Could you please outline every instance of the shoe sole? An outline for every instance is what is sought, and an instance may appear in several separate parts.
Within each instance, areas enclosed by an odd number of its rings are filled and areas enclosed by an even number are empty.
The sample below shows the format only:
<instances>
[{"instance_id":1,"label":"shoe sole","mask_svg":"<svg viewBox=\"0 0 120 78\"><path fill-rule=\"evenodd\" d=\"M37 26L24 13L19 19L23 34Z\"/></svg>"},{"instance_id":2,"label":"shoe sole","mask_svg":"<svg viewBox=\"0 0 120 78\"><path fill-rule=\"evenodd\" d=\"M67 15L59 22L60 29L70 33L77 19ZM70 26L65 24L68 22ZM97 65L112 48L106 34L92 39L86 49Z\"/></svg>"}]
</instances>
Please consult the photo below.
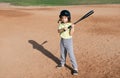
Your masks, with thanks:
<instances>
[{"instance_id":1,"label":"shoe sole","mask_svg":"<svg viewBox=\"0 0 120 78\"><path fill-rule=\"evenodd\" d=\"M64 67L64 66L60 67L55 67L58 69L60 69Z\"/></svg>"},{"instance_id":2,"label":"shoe sole","mask_svg":"<svg viewBox=\"0 0 120 78\"><path fill-rule=\"evenodd\" d=\"M78 75L78 73L74 73L73 75Z\"/></svg>"}]
</instances>

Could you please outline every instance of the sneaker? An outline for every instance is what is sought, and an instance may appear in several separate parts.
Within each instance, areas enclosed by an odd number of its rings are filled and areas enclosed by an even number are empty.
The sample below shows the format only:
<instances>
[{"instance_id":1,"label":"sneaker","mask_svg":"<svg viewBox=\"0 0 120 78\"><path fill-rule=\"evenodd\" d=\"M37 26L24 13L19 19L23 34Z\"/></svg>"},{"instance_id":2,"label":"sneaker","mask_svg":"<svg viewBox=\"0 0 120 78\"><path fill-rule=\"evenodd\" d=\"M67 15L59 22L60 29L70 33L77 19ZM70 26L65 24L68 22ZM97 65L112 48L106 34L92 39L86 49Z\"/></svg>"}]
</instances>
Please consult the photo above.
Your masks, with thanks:
<instances>
[{"instance_id":1,"label":"sneaker","mask_svg":"<svg viewBox=\"0 0 120 78\"><path fill-rule=\"evenodd\" d=\"M59 69L65 66L61 64L58 64L57 67Z\"/></svg>"},{"instance_id":2,"label":"sneaker","mask_svg":"<svg viewBox=\"0 0 120 78\"><path fill-rule=\"evenodd\" d=\"M73 70L73 75L78 75L78 71L77 70Z\"/></svg>"}]
</instances>

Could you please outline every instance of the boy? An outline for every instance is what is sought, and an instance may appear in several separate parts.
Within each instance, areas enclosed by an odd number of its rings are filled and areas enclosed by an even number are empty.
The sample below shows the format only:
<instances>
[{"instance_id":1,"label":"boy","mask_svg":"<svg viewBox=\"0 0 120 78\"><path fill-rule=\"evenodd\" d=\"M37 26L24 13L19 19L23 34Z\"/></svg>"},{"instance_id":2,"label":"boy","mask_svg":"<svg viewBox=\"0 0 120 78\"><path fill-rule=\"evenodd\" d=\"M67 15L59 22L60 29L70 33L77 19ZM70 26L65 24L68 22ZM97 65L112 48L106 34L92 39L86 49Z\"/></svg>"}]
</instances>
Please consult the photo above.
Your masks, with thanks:
<instances>
[{"instance_id":1,"label":"boy","mask_svg":"<svg viewBox=\"0 0 120 78\"><path fill-rule=\"evenodd\" d=\"M71 15L69 11L67 10L62 10L60 13L59 18L60 18L58 22L60 23L59 27L58 28L58 33L59 33L61 38L60 43L60 59L61 57L60 65L57 66L57 68L59 68L64 67L64 66L66 62L66 58L67 52L69 56L73 67L73 75L78 75L78 68L76 60L74 54L73 47L72 36L74 32L74 24L71 23ZM67 28L71 25L73 27L70 29Z\"/></svg>"}]
</instances>

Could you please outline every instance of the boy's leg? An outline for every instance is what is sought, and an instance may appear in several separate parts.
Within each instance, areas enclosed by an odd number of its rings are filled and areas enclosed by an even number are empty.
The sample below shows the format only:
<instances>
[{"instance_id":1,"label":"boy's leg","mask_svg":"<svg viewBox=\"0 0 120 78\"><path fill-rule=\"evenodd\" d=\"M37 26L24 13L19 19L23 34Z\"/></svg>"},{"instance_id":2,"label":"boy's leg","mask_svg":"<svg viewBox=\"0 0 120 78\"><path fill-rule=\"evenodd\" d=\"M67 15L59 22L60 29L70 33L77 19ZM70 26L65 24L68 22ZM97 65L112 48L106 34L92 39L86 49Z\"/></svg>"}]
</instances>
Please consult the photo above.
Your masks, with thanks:
<instances>
[{"instance_id":1,"label":"boy's leg","mask_svg":"<svg viewBox=\"0 0 120 78\"><path fill-rule=\"evenodd\" d=\"M67 43L66 48L68 53L72 64L74 70L78 70L78 68L76 60L73 49L73 44L72 39L69 39L65 42L67 42L66 45Z\"/></svg>"},{"instance_id":2,"label":"boy's leg","mask_svg":"<svg viewBox=\"0 0 120 78\"><path fill-rule=\"evenodd\" d=\"M60 47L60 55L61 61L61 65L64 65L66 61L67 52L64 46L63 40L61 38Z\"/></svg>"}]
</instances>

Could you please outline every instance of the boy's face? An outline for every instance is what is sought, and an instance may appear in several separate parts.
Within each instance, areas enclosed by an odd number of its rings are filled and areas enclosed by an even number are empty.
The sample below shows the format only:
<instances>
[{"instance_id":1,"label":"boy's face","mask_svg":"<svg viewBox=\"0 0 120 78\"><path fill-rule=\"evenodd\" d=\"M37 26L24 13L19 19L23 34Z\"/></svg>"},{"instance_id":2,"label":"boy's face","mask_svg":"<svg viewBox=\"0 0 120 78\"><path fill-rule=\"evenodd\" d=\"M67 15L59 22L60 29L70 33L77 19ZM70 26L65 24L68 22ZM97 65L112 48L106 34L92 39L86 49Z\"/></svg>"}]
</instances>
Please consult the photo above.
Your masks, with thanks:
<instances>
[{"instance_id":1,"label":"boy's face","mask_svg":"<svg viewBox=\"0 0 120 78\"><path fill-rule=\"evenodd\" d=\"M65 23L69 22L68 21L68 17L66 16L62 16L61 21Z\"/></svg>"}]
</instances>

